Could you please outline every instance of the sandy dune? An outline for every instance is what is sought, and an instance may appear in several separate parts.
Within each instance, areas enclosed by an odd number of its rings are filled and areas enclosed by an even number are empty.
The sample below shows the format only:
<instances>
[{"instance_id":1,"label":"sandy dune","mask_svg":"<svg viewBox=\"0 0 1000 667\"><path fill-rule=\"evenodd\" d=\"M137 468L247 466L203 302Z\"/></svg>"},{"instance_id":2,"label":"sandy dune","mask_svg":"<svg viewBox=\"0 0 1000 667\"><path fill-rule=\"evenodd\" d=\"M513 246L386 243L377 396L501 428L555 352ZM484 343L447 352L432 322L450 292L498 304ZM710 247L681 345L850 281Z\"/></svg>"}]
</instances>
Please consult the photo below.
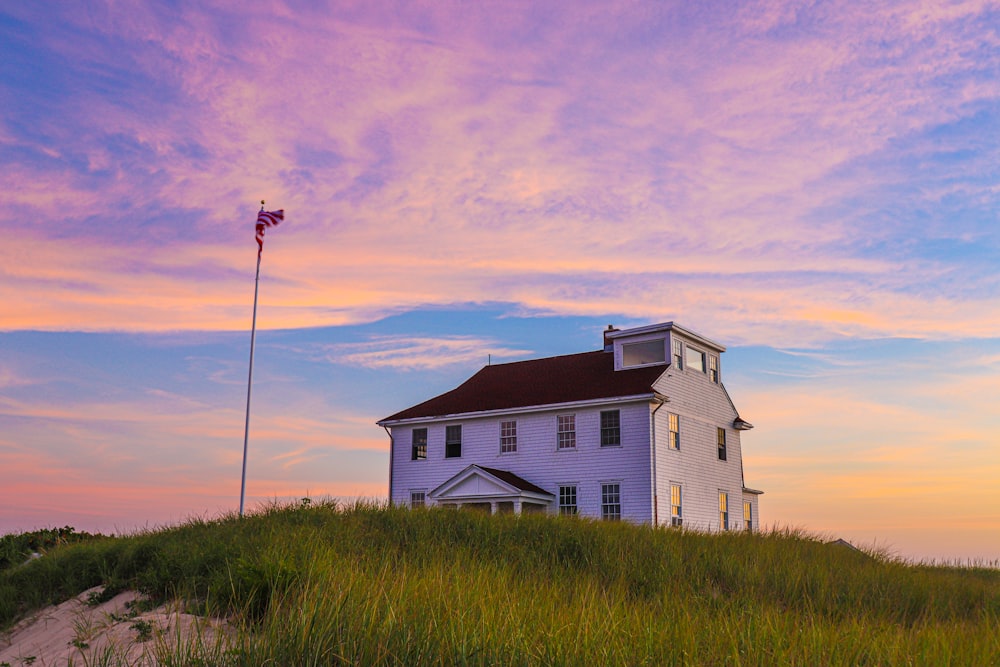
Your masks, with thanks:
<instances>
[{"instance_id":1,"label":"sandy dune","mask_svg":"<svg viewBox=\"0 0 1000 667\"><path fill-rule=\"evenodd\" d=\"M0 636L0 665L43 667L74 665L126 665L135 666L158 665L157 655L168 649L185 647L189 650L198 645L215 646L224 625L223 621L182 613L172 604L138 614L127 605L141 596L134 592L124 592L98 606L88 604L88 600L102 591L102 587L96 587L58 605L41 610Z\"/></svg>"}]
</instances>

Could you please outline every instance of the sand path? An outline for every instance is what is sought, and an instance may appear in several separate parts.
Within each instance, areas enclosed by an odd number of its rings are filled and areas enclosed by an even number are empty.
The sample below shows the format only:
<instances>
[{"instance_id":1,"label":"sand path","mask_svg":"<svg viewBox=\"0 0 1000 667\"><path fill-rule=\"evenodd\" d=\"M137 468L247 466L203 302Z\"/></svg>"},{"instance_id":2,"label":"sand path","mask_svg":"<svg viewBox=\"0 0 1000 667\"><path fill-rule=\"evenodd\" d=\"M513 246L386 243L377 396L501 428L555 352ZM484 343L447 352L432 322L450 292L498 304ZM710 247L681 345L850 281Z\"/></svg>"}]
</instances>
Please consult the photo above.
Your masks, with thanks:
<instances>
[{"instance_id":1,"label":"sand path","mask_svg":"<svg viewBox=\"0 0 1000 667\"><path fill-rule=\"evenodd\" d=\"M124 665L135 666L158 665L157 656L168 650L180 650L182 655L190 655L200 646L216 646L225 626L223 621L196 616L180 612L175 603L140 613L128 606L141 597L135 592L123 592L106 602L96 605L87 603L102 592L102 587L96 587L58 605L48 607L34 614L0 636L0 667L62 667L68 665Z\"/></svg>"}]
</instances>

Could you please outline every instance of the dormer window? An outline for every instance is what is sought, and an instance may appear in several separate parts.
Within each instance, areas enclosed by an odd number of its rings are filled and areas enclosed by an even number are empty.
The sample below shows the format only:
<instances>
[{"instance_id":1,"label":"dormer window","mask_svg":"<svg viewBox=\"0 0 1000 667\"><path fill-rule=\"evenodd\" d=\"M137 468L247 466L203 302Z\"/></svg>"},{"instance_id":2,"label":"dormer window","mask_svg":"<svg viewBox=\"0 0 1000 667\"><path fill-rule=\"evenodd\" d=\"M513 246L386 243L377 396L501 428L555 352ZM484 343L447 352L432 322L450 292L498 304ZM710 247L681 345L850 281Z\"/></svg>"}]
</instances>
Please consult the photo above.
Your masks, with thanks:
<instances>
[{"instance_id":1,"label":"dormer window","mask_svg":"<svg viewBox=\"0 0 1000 667\"><path fill-rule=\"evenodd\" d=\"M685 359L687 367L701 372L706 374L706 354L698 349L688 346L687 345L685 352Z\"/></svg>"},{"instance_id":2,"label":"dormer window","mask_svg":"<svg viewBox=\"0 0 1000 667\"><path fill-rule=\"evenodd\" d=\"M658 339L634 343L628 343L622 344L622 367L631 367L661 363L665 363L665 339L661 338Z\"/></svg>"},{"instance_id":3,"label":"dormer window","mask_svg":"<svg viewBox=\"0 0 1000 667\"><path fill-rule=\"evenodd\" d=\"M604 352L613 352L613 362L615 371L670 365L675 371L682 371L688 368L698 371L715 383L719 383L719 354L725 351L724 347L694 333L682 329L671 322L659 325L623 330L612 329L604 331Z\"/></svg>"}]
</instances>

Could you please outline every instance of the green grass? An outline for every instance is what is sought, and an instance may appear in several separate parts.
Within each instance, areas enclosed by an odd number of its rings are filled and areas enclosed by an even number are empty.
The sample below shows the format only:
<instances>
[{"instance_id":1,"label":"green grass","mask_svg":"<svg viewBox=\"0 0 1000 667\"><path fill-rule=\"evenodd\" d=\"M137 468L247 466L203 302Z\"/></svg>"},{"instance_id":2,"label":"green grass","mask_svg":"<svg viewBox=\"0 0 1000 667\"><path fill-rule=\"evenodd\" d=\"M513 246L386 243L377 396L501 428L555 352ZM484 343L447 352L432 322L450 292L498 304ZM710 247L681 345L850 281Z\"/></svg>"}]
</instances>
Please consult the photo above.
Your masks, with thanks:
<instances>
[{"instance_id":1,"label":"green grass","mask_svg":"<svg viewBox=\"0 0 1000 667\"><path fill-rule=\"evenodd\" d=\"M0 536L0 571L23 564L33 553L43 553L58 546L97 538L102 536L81 532L77 533L74 528L67 526L62 528L45 529L17 534Z\"/></svg>"},{"instance_id":2,"label":"green grass","mask_svg":"<svg viewBox=\"0 0 1000 667\"><path fill-rule=\"evenodd\" d=\"M1000 665L1000 570L907 564L882 554L864 554L795 532L715 535L540 516L492 516L443 510L415 511L367 505L341 508L332 503L266 508L244 519L195 520L175 528L125 537L96 539L60 547L24 566L0 571L0 625L8 625L28 611L103 583L112 591L133 587L155 600L182 598L202 613L229 616L235 629L222 646L161 642L161 661L176 665L375 665L379 664L510 665Z\"/></svg>"}]
</instances>

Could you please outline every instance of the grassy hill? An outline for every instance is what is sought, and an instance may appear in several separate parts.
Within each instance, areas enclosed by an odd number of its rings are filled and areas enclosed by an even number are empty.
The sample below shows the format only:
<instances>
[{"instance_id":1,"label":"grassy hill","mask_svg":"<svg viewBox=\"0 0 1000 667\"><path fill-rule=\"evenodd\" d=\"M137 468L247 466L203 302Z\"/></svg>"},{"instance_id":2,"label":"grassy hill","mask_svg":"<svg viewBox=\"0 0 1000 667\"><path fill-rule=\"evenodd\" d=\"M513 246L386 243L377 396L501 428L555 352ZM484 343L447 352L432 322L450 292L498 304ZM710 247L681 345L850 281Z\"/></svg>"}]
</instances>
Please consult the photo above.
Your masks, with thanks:
<instances>
[{"instance_id":1,"label":"grassy hill","mask_svg":"<svg viewBox=\"0 0 1000 667\"><path fill-rule=\"evenodd\" d=\"M913 565L788 533L715 535L540 516L486 516L465 512L306 504L266 508L242 520L233 516L125 537L92 537L77 543L60 545L30 563L0 570L0 626L8 625L29 611L104 583L109 594L126 588L139 590L154 600L180 598L201 612L229 616L235 629L226 647L205 648L201 655L166 655L167 664L298 665L316 664L627 665L1000 665L1000 570Z\"/></svg>"}]
</instances>

